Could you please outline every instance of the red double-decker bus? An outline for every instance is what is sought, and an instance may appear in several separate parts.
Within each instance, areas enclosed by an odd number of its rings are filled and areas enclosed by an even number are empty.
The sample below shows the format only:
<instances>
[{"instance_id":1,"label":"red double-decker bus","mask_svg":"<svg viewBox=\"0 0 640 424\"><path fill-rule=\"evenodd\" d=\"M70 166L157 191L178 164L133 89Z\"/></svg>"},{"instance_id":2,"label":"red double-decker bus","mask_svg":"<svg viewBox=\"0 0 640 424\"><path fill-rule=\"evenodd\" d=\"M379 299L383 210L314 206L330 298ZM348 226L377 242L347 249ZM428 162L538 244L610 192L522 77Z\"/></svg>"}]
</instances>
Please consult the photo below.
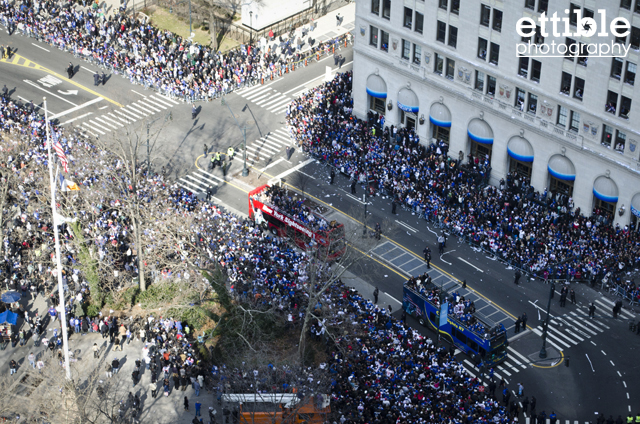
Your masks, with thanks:
<instances>
[{"instance_id":1,"label":"red double-decker bus","mask_svg":"<svg viewBox=\"0 0 640 424\"><path fill-rule=\"evenodd\" d=\"M303 200L301 195L293 190L289 191L284 189L278 180L259 187L249 192L248 198L249 206L249 217L258 224L270 229L277 235L290 238L303 250L317 252L320 259L334 261L344 254L346 247L344 240L344 228L343 224L327 218L319 212L320 206L308 199Z\"/></svg>"}]
</instances>

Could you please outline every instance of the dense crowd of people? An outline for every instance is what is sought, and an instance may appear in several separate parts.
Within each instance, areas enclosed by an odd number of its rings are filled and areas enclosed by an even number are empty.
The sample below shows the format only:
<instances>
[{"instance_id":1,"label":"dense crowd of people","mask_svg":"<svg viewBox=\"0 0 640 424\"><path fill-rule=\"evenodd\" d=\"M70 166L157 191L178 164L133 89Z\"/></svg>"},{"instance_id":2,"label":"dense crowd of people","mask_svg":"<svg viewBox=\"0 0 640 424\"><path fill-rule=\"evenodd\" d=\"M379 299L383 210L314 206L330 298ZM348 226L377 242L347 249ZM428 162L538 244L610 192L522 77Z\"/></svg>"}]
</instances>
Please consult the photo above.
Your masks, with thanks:
<instances>
[{"instance_id":1,"label":"dense crowd of people","mask_svg":"<svg viewBox=\"0 0 640 424\"><path fill-rule=\"evenodd\" d=\"M512 176L498 187L485 186L480 179L462 168L459 160L447 156L441 143L423 146L412 129L392 127L379 128L380 118L363 121L352 116L352 73L346 72L305 94L290 104L287 120L298 142L305 152L334 166L355 181L366 182L378 192L402 203L413 212L437 223L528 272L547 278L564 278L601 279L609 272L618 277L640 260L640 235L626 227L612 226L601 211L595 209L590 217L583 216L579 208L573 210L571 199L565 199L563 206L558 203L558 197L546 192L539 194L523 178Z\"/></svg>"},{"instance_id":2,"label":"dense crowd of people","mask_svg":"<svg viewBox=\"0 0 640 424\"><path fill-rule=\"evenodd\" d=\"M337 280L323 295L317 308L325 309L326 319L314 320L309 329L312 337L326 342L328 363L313 372L316 378L329 378L335 423L386 422L386 417L413 422L453 419L460 420L507 422L517 415L508 399L501 402L488 390L485 394L479 390L481 383L467 373L459 362L443 347L437 348L433 343L394 318L387 309L377 306ZM169 205L161 212L179 214L190 226L190 236L206 255L196 258L200 265L220 264L228 275L231 293L237 301L249 303L256 308L276 306L290 325L297 328L304 317L310 256L291 247L287 239L272 235L250 221L240 219L196 198L194 194L165 183L159 175L144 175L137 194L150 199L169 199ZM180 392L189 385L199 388L206 384L198 352L193 348L194 338L186 324L173 319L151 316L136 320L120 319L110 316L82 316L76 309L92 295L71 243L74 233L63 223L64 271L67 294L66 306L70 331L80 333L95 332L113 341L114 347L143 342L144 347L131 375L133 385L138 384L144 366L151 370L150 394ZM7 98L2 103L5 147L25 143L3 167L16 173L21 183L21 190L12 190L9 200L13 207L24 207L24 215L17 214L14 227L4 233L4 246L14 246L15 251L3 262L2 275L6 278L18 273L29 283L43 276L42 286L52 306L42 319L25 316L35 329L47 328L46 320L59 318L53 288L53 276L49 250L40 246L52 242L46 208L36 183L47 174L42 119L28 111L28 105L20 105ZM135 276L135 245L131 238L130 223L120 216L117 201L105 197L102 208L78 214L78 219L97 249L103 249L103 259L124 273ZM103 157L102 164L109 166L108 155L98 153L95 146L53 127L69 158L72 175L82 187L96 189L110 182L93 172L91 163L82 163L75 159L83 148ZM352 330L335 341L326 336L326 329L334 325L352 326ZM43 341L62 362L58 330ZM121 365L117 351L105 370L107 378L117 373ZM140 402L132 395L128 414L138 415ZM30 233L43 239L35 244L23 243L23 236ZM167 270L157 275L159 279L177 277L177 271ZM331 272L327 265L318 271L319 281ZM221 382L221 371L214 372L213 381ZM306 391L314 391L304 375ZM6 122L9 115L17 118L12 125Z\"/></svg>"},{"instance_id":3,"label":"dense crowd of people","mask_svg":"<svg viewBox=\"0 0 640 424\"><path fill-rule=\"evenodd\" d=\"M119 14L106 17L98 11L64 2L33 0L22 0L14 3L0 2L0 20L10 32L17 31L40 39L52 45L72 52L78 57L86 58L126 76L134 83L158 89L162 93L191 101L209 99L225 94L247 82L255 82L285 73L288 64L301 59L300 45L294 46L291 39L285 40L281 38L271 46L243 45L237 50L220 53L171 32L153 27L147 19ZM311 49L320 51L326 49L329 43L319 43ZM73 76L73 65L69 77Z\"/></svg>"},{"instance_id":4,"label":"dense crowd of people","mask_svg":"<svg viewBox=\"0 0 640 424\"><path fill-rule=\"evenodd\" d=\"M289 193L287 189L278 185L273 185L268 187L263 191L257 195L262 203L274 206L274 209L284 213L316 231L324 231L329 229L329 223L321 216L316 214L308 204L305 204L305 199L298 196L295 192Z\"/></svg>"}]
</instances>

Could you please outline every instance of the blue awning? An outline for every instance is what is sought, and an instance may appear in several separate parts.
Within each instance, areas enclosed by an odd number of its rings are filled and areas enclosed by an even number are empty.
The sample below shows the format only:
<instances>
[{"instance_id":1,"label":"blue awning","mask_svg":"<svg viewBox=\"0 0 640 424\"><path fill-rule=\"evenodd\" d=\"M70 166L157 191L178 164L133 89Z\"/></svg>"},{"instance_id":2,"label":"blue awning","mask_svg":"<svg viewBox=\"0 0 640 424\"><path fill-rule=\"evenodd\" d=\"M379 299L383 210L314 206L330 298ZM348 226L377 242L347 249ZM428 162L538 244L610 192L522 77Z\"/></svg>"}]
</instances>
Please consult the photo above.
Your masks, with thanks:
<instances>
[{"instance_id":1,"label":"blue awning","mask_svg":"<svg viewBox=\"0 0 640 424\"><path fill-rule=\"evenodd\" d=\"M534 158L533 149L531 145L526 138L518 136L513 136L508 142L507 147L507 151L510 157L516 160L523 162L533 162Z\"/></svg>"},{"instance_id":2,"label":"blue awning","mask_svg":"<svg viewBox=\"0 0 640 424\"><path fill-rule=\"evenodd\" d=\"M640 193L637 194L633 196L631 203L631 208L630 206L631 211L635 216L640 218Z\"/></svg>"},{"instance_id":3,"label":"blue awning","mask_svg":"<svg viewBox=\"0 0 640 424\"><path fill-rule=\"evenodd\" d=\"M610 178L604 176L600 176L594 181L593 192L595 197L602 201L612 203L617 203L618 199L618 189L616 183Z\"/></svg>"},{"instance_id":4,"label":"blue awning","mask_svg":"<svg viewBox=\"0 0 640 424\"><path fill-rule=\"evenodd\" d=\"M397 104L398 108L406 112L417 114L419 110L419 102L417 96L414 91L408 88L404 88L399 91Z\"/></svg>"},{"instance_id":5,"label":"blue awning","mask_svg":"<svg viewBox=\"0 0 640 424\"><path fill-rule=\"evenodd\" d=\"M554 178L566 181L575 181L576 173L575 168L573 164L569 159L564 156L558 154L551 157L548 163L548 170L551 176L555 177Z\"/></svg>"},{"instance_id":6,"label":"blue awning","mask_svg":"<svg viewBox=\"0 0 640 424\"><path fill-rule=\"evenodd\" d=\"M0 324L9 323L13 325L16 325L18 315L8 310L3 311L5 312L0 313Z\"/></svg>"},{"instance_id":7,"label":"blue awning","mask_svg":"<svg viewBox=\"0 0 640 424\"><path fill-rule=\"evenodd\" d=\"M493 132L491 128L487 122L481 119L475 118L469 122L468 129L468 136L475 142L483 144L492 145L494 141Z\"/></svg>"},{"instance_id":8,"label":"blue awning","mask_svg":"<svg viewBox=\"0 0 640 424\"><path fill-rule=\"evenodd\" d=\"M367 78L366 85L366 92L371 96L375 98L379 98L386 99L387 97L387 89L385 81L378 75L372 74Z\"/></svg>"},{"instance_id":9,"label":"blue awning","mask_svg":"<svg viewBox=\"0 0 640 424\"><path fill-rule=\"evenodd\" d=\"M429 119L431 123L437 126L448 128L451 127L451 114L448 108L444 104L440 103L435 103L430 107Z\"/></svg>"}]
</instances>

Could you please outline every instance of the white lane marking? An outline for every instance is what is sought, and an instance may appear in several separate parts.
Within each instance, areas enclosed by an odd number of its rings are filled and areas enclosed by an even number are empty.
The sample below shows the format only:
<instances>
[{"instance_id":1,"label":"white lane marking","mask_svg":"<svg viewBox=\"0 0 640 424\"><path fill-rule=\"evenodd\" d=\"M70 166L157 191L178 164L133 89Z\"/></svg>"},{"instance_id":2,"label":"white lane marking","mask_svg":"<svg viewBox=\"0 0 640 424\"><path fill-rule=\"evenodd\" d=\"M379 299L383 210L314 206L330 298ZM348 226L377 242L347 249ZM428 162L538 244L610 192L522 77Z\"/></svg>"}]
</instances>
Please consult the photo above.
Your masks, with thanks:
<instances>
[{"instance_id":1,"label":"white lane marking","mask_svg":"<svg viewBox=\"0 0 640 424\"><path fill-rule=\"evenodd\" d=\"M132 115L137 121L137 119L141 119L142 118L131 111L127 109L124 108L126 107L124 107L119 110L126 116Z\"/></svg>"},{"instance_id":2,"label":"white lane marking","mask_svg":"<svg viewBox=\"0 0 640 424\"><path fill-rule=\"evenodd\" d=\"M109 126L114 129L118 129L118 127L103 119L100 119L102 118L106 118L103 116L100 118L95 118L93 119L96 121L98 121L104 124ZM119 125L122 127L122 126L120 123Z\"/></svg>"},{"instance_id":3,"label":"white lane marking","mask_svg":"<svg viewBox=\"0 0 640 424\"><path fill-rule=\"evenodd\" d=\"M242 96L246 99L253 102L254 101L259 98L262 98L263 96L267 96L272 89L271 88L267 88L263 91L257 92L251 93L251 94L247 96Z\"/></svg>"},{"instance_id":4,"label":"white lane marking","mask_svg":"<svg viewBox=\"0 0 640 424\"><path fill-rule=\"evenodd\" d=\"M311 163L315 161L315 159L309 159L305 161L286 171L280 174L275 177L276 179L280 179L285 177Z\"/></svg>"},{"instance_id":5,"label":"white lane marking","mask_svg":"<svg viewBox=\"0 0 640 424\"><path fill-rule=\"evenodd\" d=\"M290 100L288 96L284 95L282 95L271 99L267 99L264 100L259 103L255 103L264 108L265 108L270 105L280 101L284 99L286 99ZM266 100L266 104L265 101L265 100Z\"/></svg>"},{"instance_id":6,"label":"white lane marking","mask_svg":"<svg viewBox=\"0 0 640 424\"><path fill-rule=\"evenodd\" d=\"M106 114L104 115L102 115L101 118L105 119L107 123L110 122L112 122L121 128L125 126L119 122Z\"/></svg>"},{"instance_id":7,"label":"white lane marking","mask_svg":"<svg viewBox=\"0 0 640 424\"><path fill-rule=\"evenodd\" d=\"M71 119L59 125L65 125L79 119L81 119L85 117L93 114L94 113L91 112L87 113L78 117Z\"/></svg>"},{"instance_id":8,"label":"white lane marking","mask_svg":"<svg viewBox=\"0 0 640 424\"><path fill-rule=\"evenodd\" d=\"M418 230L404 223L397 220L394 220L397 224L402 226L406 228L415 233L416 232L418 232Z\"/></svg>"},{"instance_id":9,"label":"white lane marking","mask_svg":"<svg viewBox=\"0 0 640 424\"><path fill-rule=\"evenodd\" d=\"M109 107L107 104L106 106L100 107L99 110L101 110L105 109Z\"/></svg>"},{"instance_id":10,"label":"white lane marking","mask_svg":"<svg viewBox=\"0 0 640 424\"><path fill-rule=\"evenodd\" d=\"M107 134L106 133L98 129L93 127L86 122L83 122L81 125L85 126L94 131L96 131L101 134L103 135Z\"/></svg>"},{"instance_id":11,"label":"white lane marking","mask_svg":"<svg viewBox=\"0 0 640 424\"><path fill-rule=\"evenodd\" d=\"M551 340L550 340L548 336L547 340L547 344L548 343L555 348L560 351L561 351L565 350L557 344ZM541 336L542 336L542 332L537 328L533 328L532 331L533 332L538 335Z\"/></svg>"},{"instance_id":12,"label":"white lane marking","mask_svg":"<svg viewBox=\"0 0 640 424\"><path fill-rule=\"evenodd\" d=\"M558 338L563 338L567 341L576 346L580 342L578 342L574 340L566 334L562 332L558 329L557 328L552 326L553 325L549 325L548 332L548 336L554 335Z\"/></svg>"},{"instance_id":13,"label":"white lane marking","mask_svg":"<svg viewBox=\"0 0 640 424\"><path fill-rule=\"evenodd\" d=\"M149 112L151 114L155 114L155 112L147 111L146 110L144 111L137 108L133 106L135 104L129 104L131 105L126 105L125 108L129 108L126 110L130 109L137 113L146 116L150 116L145 112Z\"/></svg>"},{"instance_id":14,"label":"white lane marking","mask_svg":"<svg viewBox=\"0 0 640 424\"><path fill-rule=\"evenodd\" d=\"M112 113L108 113L107 115L111 117L113 120L117 120L116 119L125 123L125 124L129 124L130 123L126 120L118 116L113 115Z\"/></svg>"},{"instance_id":15,"label":"white lane marking","mask_svg":"<svg viewBox=\"0 0 640 424\"><path fill-rule=\"evenodd\" d=\"M286 108L285 106L289 104L291 101L292 100L287 98L284 102L280 102L272 106L267 107L266 110L270 111L272 112L278 108L283 108L283 113Z\"/></svg>"},{"instance_id":16,"label":"white lane marking","mask_svg":"<svg viewBox=\"0 0 640 424\"><path fill-rule=\"evenodd\" d=\"M604 332L605 331L601 328L595 325L592 320L587 319L585 321L584 316L580 317L579 315L572 311L568 313L574 317L579 318L580 318L582 323L600 332ZM602 325L602 321L597 323L599 324L607 329L609 329L609 327L603 324Z\"/></svg>"},{"instance_id":17,"label":"white lane marking","mask_svg":"<svg viewBox=\"0 0 640 424\"><path fill-rule=\"evenodd\" d=\"M269 96L273 95L275 93L266 93L256 97L253 99L248 99L251 101L257 104L258 104L257 101L264 99L269 100Z\"/></svg>"},{"instance_id":18,"label":"white lane marking","mask_svg":"<svg viewBox=\"0 0 640 424\"><path fill-rule=\"evenodd\" d=\"M474 268L478 271L483 273L485 272L481 269L472 264L464 259L460 257L458 257L458 259L470 266Z\"/></svg>"},{"instance_id":19,"label":"white lane marking","mask_svg":"<svg viewBox=\"0 0 640 424\"><path fill-rule=\"evenodd\" d=\"M103 98L102 97L98 97L94 99L84 103L80 105L62 112L52 116L48 118L50 119L54 119L74 112L85 107L99 102L103 100Z\"/></svg>"},{"instance_id":20,"label":"white lane marking","mask_svg":"<svg viewBox=\"0 0 640 424\"><path fill-rule=\"evenodd\" d=\"M18 96L19 98L28 103L32 101L31 100L23 98L24 97ZM40 109L41 109L41 107L35 104L34 103L34 107Z\"/></svg>"},{"instance_id":21,"label":"white lane marking","mask_svg":"<svg viewBox=\"0 0 640 424\"><path fill-rule=\"evenodd\" d=\"M287 94L305 86L308 84L309 84L314 81L324 77L325 75L323 74L306 82L283 93L286 94Z\"/></svg>"},{"instance_id":22,"label":"white lane marking","mask_svg":"<svg viewBox=\"0 0 640 424\"><path fill-rule=\"evenodd\" d=\"M604 350L601 350L602 354L606 356L607 355Z\"/></svg>"},{"instance_id":23,"label":"white lane marking","mask_svg":"<svg viewBox=\"0 0 640 424\"><path fill-rule=\"evenodd\" d=\"M536 302L529 301L529 303L540 310L542 310L544 313L547 310L541 307L536 304L537 300L536 301ZM549 314L550 319L554 319L555 317L551 314Z\"/></svg>"},{"instance_id":24,"label":"white lane marking","mask_svg":"<svg viewBox=\"0 0 640 424\"><path fill-rule=\"evenodd\" d=\"M622 381L625 388L627 388L627 385L625 381Z\"/></svg>"},{"instance_id":25,"label":"white lane marking","mask_svg":"<svg viewBox=\"0 0 640 424\"><path fill-rule=\"evenodd\" d=\"M181 104L180 103L164 95L157 93L156 92L155 96L163 99L169 102L171 102L177 105Z\"/></svg>"},{"instance_id":26,"label":"white lane marking","mask_svg":"<svg viewBox=\"0 0 640 424\"><path fill-rule=\"evenodd\" d=\"M65 98L46 90L38 85L29 80L22 80L26 83L49 94L62 100L74 106L78 106L78 105L70 101Z\"/></svg>"},{"instance_id":27,"label":"white lane marking","mask_svg":"<svg viewBox=\"0 0 640 424\"><path fill-rule=\"evenodd\" d=\"M617 371L617 372L620 378L621 377L623 376L621 374L620 371Z\"/></svg>"},{"instance_id":28,"label":"white lane marking","mask_svg":"<svg viewBox=\"0 0 640 424\"><path fill-rule=\"evenodd\" d=\"M146 98L146 95L143 94L136 91L132 89L131 90L131 91L143 97L144 98Z\"/></svg>"},{"instance_id":29,"label":"white lane marking","mask_svg":"<svg viewBox=\"0 0 640 424\"><path fill-rule=\"evenodd\" d=\"M51 52L49 50L38 45L34 43L30 43L34 46L47 52Z\"/></svg>"},{"instance_id":30,"label":"white lane marking","mask_svg":"<svg viewBox=\"0 0 640 424\"><path fill-rule=\"evenodd\" d=\"M160 107L165 110L169 107L171 107L172 106L167 106L158 102L157 104L154 99L150 97L148 97L143 100L145 101L139 100L138 102L143 104L147 103L147 104Z\"/></svg>"},{"instance_id":31,"label":"white lane marking","mask_svg":"<svg viewBox=\"0 0 640 424\"><path fill-rule=\"evenodd\" d=\"M284 161L284 158L280 158L275 161L271 163L265 167L260 170L260 172L263 172L268 169L274 166L283 161Z\"/></svg>"},{"instance_id":32,"label":"white lane marking","mask_svg":"<svg viewBox=\"0 0 640 424\"><path fill-rule=\"evenodd\" d=\"M593 341L590 342L595 346L596 346L596 343Z\"/></svg>"},{"instance_id":33,"label":"white lane marking","mask_svg":"<svg viewBox=\"0 0 640 424\"><path fill-rule=\"evenodd\" d=\"M158 112L161 112L161 110L152 105L152 104L145 99L144 101L142 100L138 100L136 103L140 105L146 106ZM166 107L161 107L164 109L166 109Z\"/></svg>"},{"instance_id":34,"label":"white lane marking","mask_svg":"<svg viewBox=\"0 0 640 424\"><path fill-rule=\"evenodd\" d=\"M196 190L201 190L201 187L194 184L184 178L180 178L179 181L182 181L184 185L182 186L190 190L194 191L197 193L198 193L201 192Z\"/></svg>"},{"instance_id":35,"label":"white lane marking","mask_svg":"<svg viewBox=\"0 0 640 424\"><path fill-rule=\"evenodd\" d=\"M592 372L596 372L595 371L593 367L593 365L588 355L589 354L585 354L585 355L587 358L590 364L592 371Z\"/></svg>"},{"instance_id":36,"label":"white lane marking","mask_svg":"<svg viewBox=\"0 0 640 424\"><path fill-rule=\"evenodd\" d=\"M611 359L610 362L612 365L613 366L615 367L615 365L613 361Z\"/></svg>"},{"instance_id":37,"label":"white lane marking","mask_svg":"<svg viewBox=\"0 0 640 424\"><path fill-rule=\"evenodd\" d=\"M108 132L111 132L111 129L108 128L92 120L93 121L86 122L86 124L95 129L98 128Z\"/></svg>"},{"instance_id":38,"label":"white lane marking","mask_svg":"<svg viewBox=\"0 0 640 424\"><path fill-rule=\"evenodd\" d=\"M85 70L93 74L97 73L96 72L81 65L80 67Z\"/></svg>"},{"instance_id":39,"label":"white lane marking","mask_svg":"<svg viewBox=\"0 0 640 424\"><path fill-rule=\"evenodd\" d=\"M165 105L169 107L173 107L174 106L167 101L161 98L160 96L156 95L152 95L148 97L153 100L155 101Z\"/></svg>"},{"instance_id":40,"label":"white lane marking","mask_svg":"<svg viewBox=\"0 0 640 424\"><path fill-rule=\"evenodd\" d=\"M277 150L271 146L262 144L260 145L253 145L253 144L247 146L247 151L251 150L262 151L269 153L273 155L277 154Z\"/></svg>"},{"instance_id":41,"label":"white lane marking","mask_svg":"<svg viewBox=\"0 0 640 424\"><path fill-rule=\"evenodd\" d=\"M530 362L528 358L525 357L521 354L511 347L509 346L507 349L512 353L522 359L523 363L519 364L525 369L526 369L526 365L524 364L528 364ZM512 359L513 359L515 360L516 359L512 357Z\"/></svg>"},{"instance_id":42,"label":"white lane marking","mask_svg":"<svg viewBox=\"0 0 640 424\"><path fill-rule=\"evenodd\" d=\"M310 178L315 180L316 178L310 175L299 170L297 172Z\"/></svg>"}]
</instances>

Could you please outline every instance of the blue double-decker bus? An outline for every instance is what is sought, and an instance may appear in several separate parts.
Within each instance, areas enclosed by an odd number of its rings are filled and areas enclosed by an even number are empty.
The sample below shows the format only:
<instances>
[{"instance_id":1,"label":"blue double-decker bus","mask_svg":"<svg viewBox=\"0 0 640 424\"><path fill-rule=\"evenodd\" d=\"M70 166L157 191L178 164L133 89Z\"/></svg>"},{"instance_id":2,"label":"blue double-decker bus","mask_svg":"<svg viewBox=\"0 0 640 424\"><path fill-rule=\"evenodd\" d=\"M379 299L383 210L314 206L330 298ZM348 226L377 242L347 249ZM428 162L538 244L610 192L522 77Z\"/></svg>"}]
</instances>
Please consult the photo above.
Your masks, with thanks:
<instances>
[{"instance_id":1,"label":"blue double-decker bus","mask_svg":"<svg viewBox=\"0 0 640 424\"><path fill-rule=\"evenodd\" d=\"M491 367L506 360L508 343L506 330L503 325L491 322L486 318L481 318L458 300L460 296L456 293L449 293L430 282L426 281L424 277L414 277L405 282L403 289L403 307L406 313L416 318L421 325L430 327L439 332L441 336L450 341L459 349L475 359L477 364L481 360L486 365ZM461 303L456 309L456 303Z\"/></svg>"}]
</instances>

